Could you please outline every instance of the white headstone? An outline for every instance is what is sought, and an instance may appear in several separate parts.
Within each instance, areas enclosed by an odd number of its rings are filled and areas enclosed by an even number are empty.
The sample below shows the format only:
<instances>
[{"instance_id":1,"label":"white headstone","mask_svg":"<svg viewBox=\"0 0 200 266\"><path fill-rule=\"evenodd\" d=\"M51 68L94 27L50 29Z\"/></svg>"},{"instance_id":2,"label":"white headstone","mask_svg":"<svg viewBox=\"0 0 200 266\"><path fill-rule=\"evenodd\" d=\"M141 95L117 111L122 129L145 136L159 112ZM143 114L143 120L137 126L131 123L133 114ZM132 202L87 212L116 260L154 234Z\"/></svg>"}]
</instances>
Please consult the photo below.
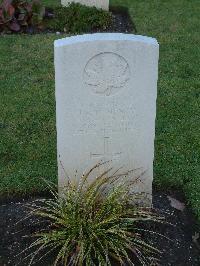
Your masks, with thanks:
<instances>
[{"instance_id":1,"label":"white headstone","mask_svg":"<svg viewBox=\"0 0 200 266\"><path fill-rule=\"evenodd\" d=\"M95 6L96 8L100 8L108 11L109 9L109 0L61 0L61 4L64 6L68 6L71 2L78 3L83 4L81 5L91 6Z\"/></svg>"},{"instance_id":2,"label":"white headstone","mask_svg":"<svg viewBox=\"0 0 200 266\"><path fill-rule=\"evenodd\" d=\"M147 202L151 202L153 171L155 124L159 45L155 39L147 37L129 34L99 33L65 38L55 41L55 63L56 87L57 144L59 177L59 187L65 186L66 178L66 171L69 176L75 176L76 169L80 175L87 168L93 166L97 162L101 160L105 161L112 160L112 166L116 169L122 166L125 171L138 168L137 173L145 171L136 188L136 192L145 192L148 196Z\"/></svg>"}]
</instances>

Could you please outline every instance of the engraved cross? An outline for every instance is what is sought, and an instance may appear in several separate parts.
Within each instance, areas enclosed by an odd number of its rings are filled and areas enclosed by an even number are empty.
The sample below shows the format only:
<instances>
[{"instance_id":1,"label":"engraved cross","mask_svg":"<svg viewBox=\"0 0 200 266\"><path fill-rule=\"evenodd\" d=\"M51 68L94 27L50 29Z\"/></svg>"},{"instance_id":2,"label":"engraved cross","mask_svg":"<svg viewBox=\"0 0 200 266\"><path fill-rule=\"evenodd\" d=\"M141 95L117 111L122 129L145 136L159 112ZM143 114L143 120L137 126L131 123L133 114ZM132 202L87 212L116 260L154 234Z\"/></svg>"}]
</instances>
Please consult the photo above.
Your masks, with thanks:
<instances>
[{"instance_id":1,"label":"engraved cross","mask_svg":"<svg viewBox=\"0 0 200 266\"><path fill-rule=\"evenodd\" d=\"M111 141L112 141L110 137L108 137L106 133L106 129L104 127L103 132L104 132L103 143L103 153L93 153L91 152L90 154L91 158L107 157L111 157L109 158L113 160L118 160L120 157L122 153L123 152L114 152L114 154L111 150L110 152L110 145Z\"/></svg>"}]
</instances>

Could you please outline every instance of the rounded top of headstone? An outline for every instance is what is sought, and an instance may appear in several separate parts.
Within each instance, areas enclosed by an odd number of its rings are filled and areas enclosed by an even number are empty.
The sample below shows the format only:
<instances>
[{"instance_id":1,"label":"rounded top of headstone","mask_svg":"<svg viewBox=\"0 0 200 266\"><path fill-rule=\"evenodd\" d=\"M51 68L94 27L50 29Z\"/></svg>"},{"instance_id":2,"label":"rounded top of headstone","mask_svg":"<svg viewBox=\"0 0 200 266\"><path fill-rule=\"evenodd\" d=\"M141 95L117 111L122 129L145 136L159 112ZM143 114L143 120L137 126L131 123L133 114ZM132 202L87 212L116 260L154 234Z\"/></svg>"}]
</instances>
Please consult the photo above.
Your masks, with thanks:
<instances>
[{"instance_id":1,"label":"rounded top of headstone","mask_svg":"<svg viewBox=\"0 0 200 266\"><path fill-rule=\"evenodd\" d=\"M72 45L78 43L88 42L99 41L125 41L140 42L148 45L152 45L157 46L159 45L156 39L151 37L146 37L146 36L130 34L116 33L96 33L94 34L86 34L73 36L60 39L54 41L54 46L56 47L60 47L68 45Z\"/></svg>"}]
</instances>

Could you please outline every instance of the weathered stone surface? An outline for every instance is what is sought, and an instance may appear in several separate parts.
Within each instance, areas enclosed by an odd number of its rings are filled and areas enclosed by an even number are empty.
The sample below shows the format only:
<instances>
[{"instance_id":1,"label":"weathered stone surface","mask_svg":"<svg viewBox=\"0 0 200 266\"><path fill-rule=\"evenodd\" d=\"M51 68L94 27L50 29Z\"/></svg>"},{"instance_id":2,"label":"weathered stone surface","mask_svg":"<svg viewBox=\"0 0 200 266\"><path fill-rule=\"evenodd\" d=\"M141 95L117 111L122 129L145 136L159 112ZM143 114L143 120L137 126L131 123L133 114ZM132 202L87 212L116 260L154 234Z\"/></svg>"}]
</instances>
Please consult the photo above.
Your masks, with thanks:
<instances>
[{"instance_id":1,"label":"weathered stone surface","mask_svg":"<svg viewBox=\"0 0 200 266\"><path fill-rule=\"evenodd\" d=\"M109 10L109 0L61 0L61 4L64 6L68 6L70 2L78 3L88 6L95 6L96 8L100 8L105 10Z\"/></svg>"},{"instance_id":2,"label":"weathered stone surface","mask_svg":"<svg viewBox=\"0 0 200 266\"><path fill-rule=\"evenodd\" d=\"M153 173L154 145L157 89L158 61L159 46L155 39L136 35L102 33L71 37L55 41L56 100L57 132L57 142L59 177L59 186L62 187L66 181L66 173L74 178L76 169L79 174L99 161L112 160L112 167L117 168L123 166L124 170L136 169L135 176L145 171L135 188L136 192L145 192L148 196L148 200L151 201Z\"/></svg>"}]
</instances>

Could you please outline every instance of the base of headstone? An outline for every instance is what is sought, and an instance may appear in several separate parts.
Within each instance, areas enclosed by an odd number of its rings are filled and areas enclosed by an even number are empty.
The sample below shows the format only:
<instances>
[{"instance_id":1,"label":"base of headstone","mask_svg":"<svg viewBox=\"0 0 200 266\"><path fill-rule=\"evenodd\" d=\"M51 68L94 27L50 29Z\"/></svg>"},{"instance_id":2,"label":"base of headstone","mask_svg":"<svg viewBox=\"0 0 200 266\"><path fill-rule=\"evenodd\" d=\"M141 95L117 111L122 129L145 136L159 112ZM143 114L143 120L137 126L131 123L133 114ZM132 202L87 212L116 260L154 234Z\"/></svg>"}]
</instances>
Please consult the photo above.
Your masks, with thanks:
<instances>
[{"instance_id":1,"label":"base of headstone","mask_svg":"<svg viewBox=\"0 0 200 266\"><path fill-rule=\"evenodd\" d=\"M62 7L63 6L67 6L71 3L73 2L74 3L80 3L80 4L92 7L93 6L99 9L107 10L108 12L109 8L109 0L61 0Z\"/></svg>"}]
</instances>

